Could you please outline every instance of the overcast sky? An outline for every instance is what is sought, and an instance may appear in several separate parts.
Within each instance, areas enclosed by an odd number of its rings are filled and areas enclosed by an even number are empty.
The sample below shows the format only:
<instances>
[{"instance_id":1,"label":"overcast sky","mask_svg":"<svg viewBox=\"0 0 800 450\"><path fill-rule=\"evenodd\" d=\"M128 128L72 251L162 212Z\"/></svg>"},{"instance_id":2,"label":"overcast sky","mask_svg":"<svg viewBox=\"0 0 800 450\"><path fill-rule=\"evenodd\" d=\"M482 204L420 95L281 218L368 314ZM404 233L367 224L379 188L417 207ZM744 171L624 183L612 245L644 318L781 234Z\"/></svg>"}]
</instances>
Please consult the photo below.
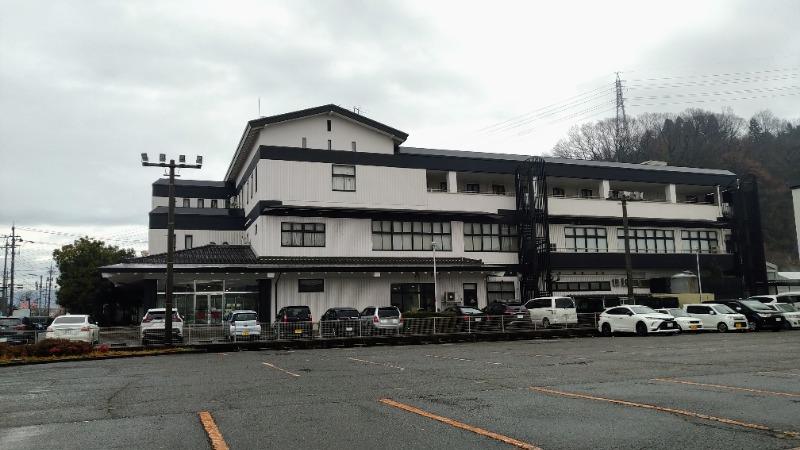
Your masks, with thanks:
<instances>
[{"instance_id":1,"label":"overcast sky","mask_svg":"<svg viewBox=\"0 0 800 450\"><path fill-rule=\"evenodd\" d=\"M680 112L695 106L719 113L726 107L745 119L766 108L782 119L800 121L800 1L610 1L376 1L76 1L0 0L0 236L11 234L12 222L24 240L15 271L27 290L47 272L53 249L87 235L124 248L146 249L151 184L161 175L160 169L140 166L140 152L204 156L204 168L185 172L184 178L221 180L248 120L331 103L347 108L359 107L363 115L408 133L407 146L537 155L551 150L571 126L615 115L614 73L620 72L629 116L649 112Z\"/></svg>"}]
</instances>

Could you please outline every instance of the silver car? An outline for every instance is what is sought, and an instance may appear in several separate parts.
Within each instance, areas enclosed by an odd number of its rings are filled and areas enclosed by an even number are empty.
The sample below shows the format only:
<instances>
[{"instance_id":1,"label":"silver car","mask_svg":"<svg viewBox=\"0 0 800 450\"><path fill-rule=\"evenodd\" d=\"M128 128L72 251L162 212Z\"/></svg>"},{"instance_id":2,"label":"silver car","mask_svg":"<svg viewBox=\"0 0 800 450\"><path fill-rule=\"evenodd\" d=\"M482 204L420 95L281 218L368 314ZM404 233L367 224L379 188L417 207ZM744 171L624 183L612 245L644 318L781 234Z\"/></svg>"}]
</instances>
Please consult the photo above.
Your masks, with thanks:
<instances>
[{"instance_id":1,"label":"silver car","mask_svg":"<svg viewBox=\"0 0 800 450\"><path fill-rule=\"evenodd\" d=\"M360 318L362 326L362 330L366 335L377 334L399 334L403 324L402 314L398 308L394 306L376 307L378 306L367 306L360 314Z\"/></svg>"},{"instance_id":2,"label":"silver car","mask_svg":"<svg viewBox=\"0 0 800 450\"><path fill-rule=\"evenodd\" d=\"M233 310L224 321L224 330L225 336L229 341L246 340L256 340L261 338L261 326L258 321L258 315L256 311L252 310Z\"/></svg>"}]
</instances>

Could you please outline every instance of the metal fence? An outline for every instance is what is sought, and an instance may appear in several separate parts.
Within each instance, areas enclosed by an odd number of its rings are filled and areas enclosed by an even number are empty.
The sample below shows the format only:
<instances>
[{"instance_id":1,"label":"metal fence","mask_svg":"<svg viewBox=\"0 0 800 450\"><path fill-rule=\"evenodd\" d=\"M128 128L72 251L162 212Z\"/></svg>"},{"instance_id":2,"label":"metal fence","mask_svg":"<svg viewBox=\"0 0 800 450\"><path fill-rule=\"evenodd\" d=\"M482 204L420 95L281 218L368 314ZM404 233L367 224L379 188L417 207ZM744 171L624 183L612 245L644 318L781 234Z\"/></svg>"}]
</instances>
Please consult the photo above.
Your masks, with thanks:
<instances>
[{"instance_id":1,"label":"metal fence","mask_svg":"<svg viewBox=\"0 0 800 450\"><path fill-rule=\"evenodd\" d=\"M471 317L445 317L411 318L403 319L402 323L374 323L368 320L331 321L284 323L260 323L260 332L250 332L246 335L232 335L225 328L225 324L184 324L183 328L182 339L173 344L198 345L236 341L241 342L261 342L355 338L382 336L419 336L449 334L464 334L517 333L550 329L596 329L597 325L596 313L578 314L578 322L557 327L553 326L545 327L526 318L522 321L514 316L484 316L477 320ZM142 345L141 332L138 326L104 327L100 329L99 344L111 347L129 347ZM31 331L30 341L38 342L46 338L45 331ZM151 338L147 339L154 344L159 344Z\"/></svg>"}]
</instances>

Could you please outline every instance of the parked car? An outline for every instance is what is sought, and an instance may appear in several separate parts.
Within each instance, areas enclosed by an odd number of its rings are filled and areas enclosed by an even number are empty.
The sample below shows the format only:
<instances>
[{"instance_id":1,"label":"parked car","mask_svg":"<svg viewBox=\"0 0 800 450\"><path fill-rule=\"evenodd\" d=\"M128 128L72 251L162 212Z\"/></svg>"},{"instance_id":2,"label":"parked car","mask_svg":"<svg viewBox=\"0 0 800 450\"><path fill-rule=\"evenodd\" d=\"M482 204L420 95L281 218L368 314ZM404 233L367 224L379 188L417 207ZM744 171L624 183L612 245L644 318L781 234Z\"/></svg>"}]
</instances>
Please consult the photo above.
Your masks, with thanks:
<instances>
[{"instance_id":1,"label":"parked car","mask_svg":"<svg viewBox=\"0 0 800 450\"><path fill-rule=\"evenodd\" d=\"M784 292L776 294L761 295L753 296L749 297L749 299L753 299L761 301L763 303L787 303L795 305L796 307L800 307L800 291L793 291L791 292Z\"/></svg>"},{"instance_id":2,"label":"parked car","mask_svg":"<svg viewBox=\"0 0 800 450\"><path fill-rule=\"evenodd\" d=\"M11 344L27 344L36 342L36 331L34 326L28 317L0 317L0 342L5 342Z\"/></svg>"},{"instance_id":3,"label":"parked car","mask_svg":"<svg viewBox=\"0 0 800 450\"><path fill-rule=\"evenodd\" d=\"M762 329L771 329L774 331L779 331L783 329L783 318L781 314L767 307L760 300L744 299L724 299L712 301L715 303L720 303L728 306L735 311L745 316L748 322L748 329L751 331L758 331Z\"/></svg>"},{"instance_id":4,"label":"parked car","mask_svg":"<svg viewBox=\"0 0 800 450\"><path fill-rule=\"evenodd\" d=\"M165 340L165 323L166 308L150 308L145 314L140 325L140 329L141 345L148 345L152 343L163 343ZM184 334L183 329L184 322L177 309L172 309L172 343L182 343Z\"/></svg>"},{"instance_id":5,"label":"parked car","mask_svg":"<svg viewBox=\"0 0 800 450\"><path fill-rule=\"evenodd\" d=\"M258 320L258 315L256 311L252 310L233 310L225 319L223 325L225 337L230 341L247 340L258 340L261 336L261 326Z\"/></svg>"},{"instance_id":6,"label":"parked car","mask_svg":"<svg viewBox=\"0 0 800 450\"><path fill-rule=\"evenodd\" d=\"M482 311L487 314L489 320L490 328L497 330L516 329L530 329L532 326L531 316L529 311L524 305L515 303L507 303L495 301L486 306Z\"/></svg>"},{"instance_id":7,"label":"parked car","mask_svg":"<svg viewBox=\"0 0 800 450\"><path fill-rule=\"evenodd\" d=\"M671 315L679 326L681 332L686 331L701 331L703 328L703 323L701 319L693 317L680 308L660 308L654 310L657 312Z\"/></svg>"},{"instance_id":8,"label":"parked car","mask_svg":"<svg viewBox=\"0 0 800 450\"><path fill-rule=\"evenodd\" d=\"M54 318L49 316L31 316L30 319L31 322L34 326L37 331L45 331L49 325L53 322Z\"/></svg>"},{"instance_id":9,"label":"parked car","mask_svg":"<svg viewBox=\"0 0 800 450\"><path fill-rule=\"evenodd\" d=\"M766 306L782 314L784 318L784 328L789 329L796 329L800 328L800 310L792 304L784 303L767 303Z\"/></svg>"},{"instance_id":10,"label":"parked car","mask_svg":"<svg viewBox=\"0 0 800 450\"><path fill-rule=\"evenodd\" d=\"M394 306L385 306L381 307L373 306L367 306L360 314L360 318L363 334L367 335L378 334L400 334L403 324L402 314L398 308Z\"/></svg>"},{"instance_id":11,"label":"parked car","mask_svg":"<svg viewBox=\"0 0 800 450\"><path fill-rule=\"evenodd\" d=\"M705 303L701 304L686 304L682 307L688 315L700 319L703 323L704 330L716 330L723 333L732 330L737 330L744 331L748 330L748 322L745 316L733 310L726 305L713 303Z\"/></svg>"},{"instance_id":12,"label":"parked car","mask_svg":"<svg viewBox=\"0 0 800 450\"><path fill-rule=\"evenodd\" d=\"M554 297L542 297L532 299L525 303L525 306L530 313L532 322L545 328L552 326L560 326L577 325L578 321L576 306L572 298L560 296Z\"/></svg>"},{"instance_id":13,"label":"parked car","mask_svg":"<svg viewBox=\"0 0 800 450\"><path fill-rule=\"evenodd\" d=\"M449 313L454 315L456 319L456 326L459 331L466 332L471 332L485 330L489 323L488 315L484 312L476 308L457 305L449 307L444 310L445 313Z\"/></svg>"},{"instance_id":14,"label":"parked car","mask_svg":"<svg viewBox=\"0 0 800 450\"><path fill-rule=\"evenodd\" d=\"M309 306L303 305L296 305L294 306L287 306L280 309L275 319L275 327L278 339L310 339L312 336L312 315Z\"/></svg>"},{"instance_id":15,"label":"parked car","mask_svg":"<svg viewBox=\"0 0 800 450\"><path fill-rule=\"evenodd\" d=\"M99 343L99 327L94 319L90 315L74 314L69 314L56 317L51 324L47 327L46 338L52 338L74 340L87 342L91 344L95 344Z\"/></svg>"},{"instance_id":16,"label":"parked car","mask_svg":"<svg viewBox=\"0 0 800 450\"><path fill-rule=\"evenodd\" d=\"M327 310L322 316L319 324L321 337L348 337L359 336L361 327L359 311L351 307L335 307Z\"/></svg>"},{"instance_id":17,"label":"parked car","mask_svg":"<svg viewBox=\"0 0 800 450\"><path fill-rule=\"evenodd\" d=\"M600 314L599 318L598 329L603 336L610 336L614 333L621 332L636 333L637 335L644 336L652 333L669 334L677 334L680 330L680 328L672 316L668 314L659 313L649 307L640 305L625 305L611 308Z\"/></svg>"}]
</instances>

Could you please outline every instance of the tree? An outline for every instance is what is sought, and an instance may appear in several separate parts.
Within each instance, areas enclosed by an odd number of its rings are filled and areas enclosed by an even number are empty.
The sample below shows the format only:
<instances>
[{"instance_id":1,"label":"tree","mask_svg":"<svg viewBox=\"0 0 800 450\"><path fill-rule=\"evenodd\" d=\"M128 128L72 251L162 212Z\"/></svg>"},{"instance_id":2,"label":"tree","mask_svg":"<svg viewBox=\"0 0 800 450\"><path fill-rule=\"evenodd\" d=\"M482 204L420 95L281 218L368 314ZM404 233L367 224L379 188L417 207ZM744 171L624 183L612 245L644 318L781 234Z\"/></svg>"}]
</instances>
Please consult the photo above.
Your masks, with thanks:
<instances>
[{"instance_id":1,"label":"tree","mask_svg":"<svg viewBox=\"0 0 800 450\"><path fill-rule=\"evenodd\" d=\"M60 272L57 281L60 287L58 294L58 303L71 313L98 314L98 308L112 296L113 284L102 277L98 269L103 266L115 264L135 256L134 249L120 249L115 246L106 246L104 242L90 239L85 237L53 251L53 257Z\"/></svg>"}]
</instances>

